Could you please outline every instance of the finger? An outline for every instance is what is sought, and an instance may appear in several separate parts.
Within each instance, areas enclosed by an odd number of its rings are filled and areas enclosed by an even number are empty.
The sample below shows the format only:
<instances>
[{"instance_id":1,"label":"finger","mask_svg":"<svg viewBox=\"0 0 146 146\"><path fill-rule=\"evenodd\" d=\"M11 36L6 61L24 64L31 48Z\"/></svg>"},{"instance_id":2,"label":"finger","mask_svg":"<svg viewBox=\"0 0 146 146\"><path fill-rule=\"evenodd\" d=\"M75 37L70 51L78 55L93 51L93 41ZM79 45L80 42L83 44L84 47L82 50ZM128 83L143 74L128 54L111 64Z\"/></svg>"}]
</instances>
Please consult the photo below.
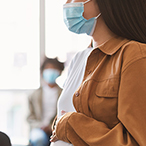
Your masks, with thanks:
<instances>
[{"instance_id":1,"label":"finger","mask_svg":"<svg viewBox=\"0 0 146 146\"><path fill-rule=\"evenodd\" d=\"M52 133L52 135L55 135L55 130L53 130Z\"/></svg>"},{"instance_id":2,"label":"finger","mask_svg":"<svg viewBox=\"0 0 146 146\"><path fill-rule=\"evenodd\" d=\"M65 115L63 114L68 113L66 111L62 110L61 111L61 115Z\"/></svg>"},{"instance_id":3,"label":"finger","mask_svg":"<svg viewBox=\"0 0 146 146\"><path fill-rule=\"evenodd\" d=\"M53 137L53 134L50 138L50 142L54 142L58 140L57 136L55 134Z\"/></svg>"}]
</instances>

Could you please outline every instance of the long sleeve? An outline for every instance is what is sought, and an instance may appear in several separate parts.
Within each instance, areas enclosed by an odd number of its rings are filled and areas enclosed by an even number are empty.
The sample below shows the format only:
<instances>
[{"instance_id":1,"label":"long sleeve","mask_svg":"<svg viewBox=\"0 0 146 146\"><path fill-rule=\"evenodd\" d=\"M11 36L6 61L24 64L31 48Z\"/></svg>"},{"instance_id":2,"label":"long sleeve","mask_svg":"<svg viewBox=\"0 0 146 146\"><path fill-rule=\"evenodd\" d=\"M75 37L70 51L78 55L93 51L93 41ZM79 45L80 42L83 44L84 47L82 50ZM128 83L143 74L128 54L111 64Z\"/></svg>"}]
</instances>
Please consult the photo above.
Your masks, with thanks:
<instances>
[{"instance_id":1,"label":"long sleeve","mask_svg":"<svg viewBox=\"0 0 146 146\"><path fill-rule=\"evenodd\" d=\"M35 114L35 113L32 102L31 100L28 101L29 107L29 113L27 119L28 123L29 123L31 128L38 127L40 127L41 123L41 121L37 119L37 118Z\"/></svg>"},{"instance_id":2,"label":"long sleeve","mask_svg":"<svg viewBox=\"0 0 146 146\"><path fill-rule=\"evenodd\" d=\"M28 106L29 108L28 113L27 120L30 125L31 128L38 127L42 126L41 125L41 113L42 115L41 108L41 101L42 103L41 98L42 94L42 90L41 88L32 93L28 98Z\"/></svg>"},{"instance_id":3,"label":"long sleeve","mask_svg":"<svg viewBox=\"0 0 146 146\"><path fill-rule=\"evenodd\" d=\"M58 122L56 129L56 133L58 138L67 142L71 143L75 146L140 146L146 146L146 137L145 139L146 131L145 125L146 119L146 113L145 115L146 109L146 58L140 58L135 61L126 67L121 74L121 80L119 89L118 100L118 115L119 123L110 130L105 123L98 121L91 117L89 117L82 113L78 113L74 112L65 114L63 118Z\"/></svg>"}]
</instances>

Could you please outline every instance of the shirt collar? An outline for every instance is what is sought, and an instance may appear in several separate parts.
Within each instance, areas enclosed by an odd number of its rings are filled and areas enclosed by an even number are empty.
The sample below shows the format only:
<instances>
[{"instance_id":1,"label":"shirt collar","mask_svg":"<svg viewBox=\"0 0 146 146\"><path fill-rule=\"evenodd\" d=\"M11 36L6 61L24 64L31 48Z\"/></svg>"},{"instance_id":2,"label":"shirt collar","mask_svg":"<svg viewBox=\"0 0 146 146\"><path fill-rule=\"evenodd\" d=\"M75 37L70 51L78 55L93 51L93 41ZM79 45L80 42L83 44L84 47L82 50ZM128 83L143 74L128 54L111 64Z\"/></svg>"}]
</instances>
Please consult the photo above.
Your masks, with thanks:
<instances>
[{"instance_id":1,"label":"shirt collar","mask_svg":"<svg viewBox=\"0 0 146 146\"><path fill-rule=\"evenodd\" d=\"M98 48L104 53L108 55L112 55L119 50L121 46L123 46L126 42L130 41L128 40L117 36L112 38L103 45Z\"/></svg>"}]
</instances>

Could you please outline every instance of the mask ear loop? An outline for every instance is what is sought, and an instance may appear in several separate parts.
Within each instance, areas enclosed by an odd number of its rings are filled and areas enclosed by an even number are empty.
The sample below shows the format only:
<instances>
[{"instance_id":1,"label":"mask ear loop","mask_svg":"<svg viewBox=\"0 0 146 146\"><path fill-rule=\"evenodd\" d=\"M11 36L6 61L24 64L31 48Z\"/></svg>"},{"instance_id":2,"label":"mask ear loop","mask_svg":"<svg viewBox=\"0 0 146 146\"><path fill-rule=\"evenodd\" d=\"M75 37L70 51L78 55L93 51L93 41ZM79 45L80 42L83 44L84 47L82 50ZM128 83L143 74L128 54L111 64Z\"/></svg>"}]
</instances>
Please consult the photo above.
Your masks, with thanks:
<instances>
[{"instance_id":1,"label":"mask ear loop","mask_svg":"<svg viewBox=\"0 0 146 146\"><path fill-rule=\"evenodd\" d=\"M96 19L100 17L101 15L101 13L100 13L94 18Z\"/></svg>"},{"instance_id":2,"label":"mask ear loop","mask_svg":"<svg viewBox=\"0 0 146 146\"><path fill-rule=\"evenodd\" d=\"M92 36L97 22L97 20L101 15L101 13L99 13L98 16L95 17L95 22L92 29L91 33L88 35Z\"/></svg>"},{"instance_id":3,"label":"mask ear loop","mask_svg":"<svg viewBox=\"0 0 146 146\"><path fill-rule=\"evenodd\" d=\"M85 4L88 2L92 0L88 0L82 3Z\"/></svg>"}]
</instances>

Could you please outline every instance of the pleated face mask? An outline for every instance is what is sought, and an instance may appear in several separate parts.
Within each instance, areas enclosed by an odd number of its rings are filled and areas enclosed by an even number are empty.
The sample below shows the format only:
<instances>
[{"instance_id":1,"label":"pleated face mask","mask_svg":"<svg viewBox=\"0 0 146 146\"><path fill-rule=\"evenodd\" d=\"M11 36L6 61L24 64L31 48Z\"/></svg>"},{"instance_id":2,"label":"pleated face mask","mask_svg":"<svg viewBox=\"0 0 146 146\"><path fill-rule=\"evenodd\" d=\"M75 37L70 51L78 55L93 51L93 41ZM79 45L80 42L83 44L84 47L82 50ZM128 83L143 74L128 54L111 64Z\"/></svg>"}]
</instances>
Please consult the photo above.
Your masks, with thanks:
<instances>
[{"instance_id":1,"label":"pleated face mask","mask_svg":"<svg viewBox=\"0 0 146 146\"><path fill-rule=\"evenodd\" d=\"M47 83L51 84L55 84L55 82L57 78L60 74L60 72L58 70L54 69L45 69L43 72L43 78Z\"/></svg>"},{"instance_id":2,"label":"pleated face mask","mask_svg":"<svg viewBox=\"0 0 146 146\"><path fill-rule=\"evenodd\" d=\"M82 2L68 3L63 5L63 13L64 21L68 29L72 32L79 34L86 33L88 35L92 36L95 29L96 24L97 20L97 19L101 14L101 13L96 17L94 17L90 19L88 19L88 20L83 17L84 8L84 4L90 1L90 0L85 1L87 2Z\"/></svg>"}]
</instances>

